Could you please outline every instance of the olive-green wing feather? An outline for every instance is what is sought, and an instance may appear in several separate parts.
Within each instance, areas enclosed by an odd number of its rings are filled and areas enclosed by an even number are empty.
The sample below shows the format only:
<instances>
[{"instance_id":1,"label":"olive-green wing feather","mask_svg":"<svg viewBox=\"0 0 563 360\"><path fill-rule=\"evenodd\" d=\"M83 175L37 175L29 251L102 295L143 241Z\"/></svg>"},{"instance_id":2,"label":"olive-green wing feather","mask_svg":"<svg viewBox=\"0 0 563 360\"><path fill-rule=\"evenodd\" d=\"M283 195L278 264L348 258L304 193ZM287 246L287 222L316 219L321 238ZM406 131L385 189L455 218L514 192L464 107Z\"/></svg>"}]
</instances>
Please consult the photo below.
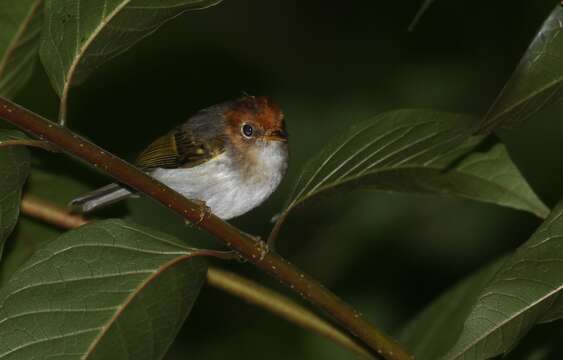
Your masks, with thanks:
<instances>
[{"instance_id":1,"label":"olive-green wing feather","mask_svg":"<svg viewBox=\"0 0 563 360\"><path fill-rule=\"evenodd\" d=\"M137 166L146 170L154 168L187 168L196 166L209 160L220 154L224 151L224 141L221 139L197 139L190 133L182 129L175 129L151 143L139 156L136 161Z\"/></svg>"}]
</instances>

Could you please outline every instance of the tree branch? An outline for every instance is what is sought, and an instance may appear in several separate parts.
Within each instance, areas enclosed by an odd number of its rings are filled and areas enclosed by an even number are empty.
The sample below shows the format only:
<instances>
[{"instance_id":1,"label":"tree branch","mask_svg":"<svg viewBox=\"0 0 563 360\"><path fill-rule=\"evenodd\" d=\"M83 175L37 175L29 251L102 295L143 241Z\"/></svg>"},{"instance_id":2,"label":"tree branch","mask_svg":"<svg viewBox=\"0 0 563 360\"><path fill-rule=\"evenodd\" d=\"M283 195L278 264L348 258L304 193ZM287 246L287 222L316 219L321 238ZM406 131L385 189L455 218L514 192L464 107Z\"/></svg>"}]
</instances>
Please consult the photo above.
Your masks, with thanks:
<instances>
[{"instance_id":1,"label":"tree branch","mask_svg":"<svg viewBox=\"0 0 563 360\"><path fill-rule=\"evenodd\" d=\"M41 140L49 141L65 152L103 170L116 180L148 196L166 206L178 214L216 237L257 267L269 273L291 289L327 313L342 326L387 360L404 360L412 358L399 344L379 331L363 318L360 313L344 302L311 277L305 274L286 260L273 252L264 254L264 245L235 227L213 215L196 203L186 198L124 161L69 130L38 115L0 96L0 117Z\"/></svg>"}]
</instances>

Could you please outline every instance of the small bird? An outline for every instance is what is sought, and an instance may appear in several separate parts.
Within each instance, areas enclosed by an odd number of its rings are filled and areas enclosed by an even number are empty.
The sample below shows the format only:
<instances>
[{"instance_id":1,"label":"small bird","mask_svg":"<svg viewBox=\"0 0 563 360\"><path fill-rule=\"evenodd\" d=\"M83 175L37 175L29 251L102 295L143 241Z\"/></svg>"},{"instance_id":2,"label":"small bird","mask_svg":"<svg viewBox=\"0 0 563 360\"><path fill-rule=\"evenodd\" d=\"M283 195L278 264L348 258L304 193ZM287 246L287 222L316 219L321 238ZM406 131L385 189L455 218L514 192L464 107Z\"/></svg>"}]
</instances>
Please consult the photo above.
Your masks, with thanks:
<instances>
[{"instance_id":1,"label":"small bird","mask_svg":"<svg viewBox=\"0 0 563 360\"><path fill-rule=\"evenodd\" d=\"M268 97L258 97L246 95L236 100L224 102L199 111L184 123L153 142L140 154L136 161L138 167L158 180L190 199L204 202L214 214L225 220L239 216L262 204L277 188L286 172L288 160L288 134L285 127L284 116L279 107ZM114 183L72 200L69 205L77 211L87 212L132 196L134 192L122 185Z\"/></svg>"}]
</instances>

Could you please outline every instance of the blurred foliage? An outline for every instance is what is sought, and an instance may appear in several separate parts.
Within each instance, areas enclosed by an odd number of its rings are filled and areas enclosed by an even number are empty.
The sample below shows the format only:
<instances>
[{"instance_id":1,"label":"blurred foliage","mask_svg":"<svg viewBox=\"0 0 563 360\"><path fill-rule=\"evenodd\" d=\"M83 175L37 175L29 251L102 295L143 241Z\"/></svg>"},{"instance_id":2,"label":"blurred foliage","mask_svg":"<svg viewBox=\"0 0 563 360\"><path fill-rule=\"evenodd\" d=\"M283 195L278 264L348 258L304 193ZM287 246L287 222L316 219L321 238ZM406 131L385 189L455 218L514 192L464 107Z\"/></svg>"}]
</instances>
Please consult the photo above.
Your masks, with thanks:
<instances>
[{"instance_id":1,"label":"blurred foliage","mask_svg":"<svg viewBox=\"0 0 563 360\"><path fill-rule=\"evenodd\" d=\"M130 159L151 140L201 108L246 93L272 95L283 106L291 137L289 174L279 190L265 205L232 222L253 234L267 235L271 225L268 220L281 208L306 161L344 130L375 115L394 108L433 108L452 112L484 115L514 70L536 32L553 7L554 1L477 1L467 5L457 1L436 1L411 34L406 30L422 2L357 2L348 7L325 1L227 1L210 9L176 18L126 52L95 71L92 77L69 93L69 125L103 147ZM541 221L523 212L461 200L377 193L353 192L319 197L306 207L296 209L283 228L278 241L280 252L365 313L366 317L390 333L398 334L404 324L454 283L527 240ZM307 358L354 359L352 355L314 334L307 333L266 312L251 307L216 290L205 287L166 359L268 359ZM499 132L512 158L540 198L551 206L560 200L563 175L562 155L563 107L551 105L519 129ZM34 164L64 176L54 180L34 169L28 189L34 194L48 194L62 204L86 189L104 185L108 179L65 158L34 152ZM187 229L164 209L146 199L134 199L102 212L99 216L121 216L207 247L217 243L196 229ZM538 326L508 357L518 359L556 359L561 323ZM50 118L57 118L58 100L45 74L39 67L16 101ZM54 237L59 231L23 218L6 247L9 254L18 238ZM234 263L226 266L277 288L271 280L248 266Z\"/></svg>"},{"instance_id":2,"label":"blurred foliage","mask_svg":"<svg viewBox=\"0 0 563 360\"><path fill-rule=\"evenodd\" d=\"M477 299L481 289L489 283L506 259L502 258L484 267L477 273L462 281L444 294L406 326L401 335L407 347L419 358L426 359L439 359L454 346L463 330L465 321ZM429 327L431 323L435 324Z\"/></svg>"},{"instance_id":3,"label":"blurred foliage","mask_svg":"<svg viewBox=\"0 0 563 360\"><path fill-rule=\"evenodd\" d=\"M563 80L563 60L560 55L563 49L561 38L561 19L563 15L563 4L557 4L554 9L538 31L534 39L531 43L511 77L482 122L481 128L491 130L500 125L505 126L518 126L541 109L559 101L562 95L561 90L561 84Z\"/></svg>"}]
</instances>

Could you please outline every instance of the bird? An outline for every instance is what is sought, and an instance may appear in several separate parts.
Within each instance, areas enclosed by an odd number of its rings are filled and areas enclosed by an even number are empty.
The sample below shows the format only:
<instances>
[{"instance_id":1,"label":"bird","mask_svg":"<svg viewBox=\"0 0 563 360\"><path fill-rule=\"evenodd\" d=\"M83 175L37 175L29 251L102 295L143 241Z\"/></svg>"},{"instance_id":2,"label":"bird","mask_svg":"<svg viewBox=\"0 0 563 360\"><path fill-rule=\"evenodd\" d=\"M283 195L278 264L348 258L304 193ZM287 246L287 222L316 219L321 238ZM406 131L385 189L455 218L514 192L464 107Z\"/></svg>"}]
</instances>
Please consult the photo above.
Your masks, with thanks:
<instances>
[{"instance_id":1,"label":"bird","mask_svg":"<svg viewBox=\"0 0 563 360\"><path fill-rule=\"evenodd\" d=\"M244 214L260 205L274 192L281 182L286 172L288 164L288 134L285 124L284 115L280 108L269 96L253 96L245 94L237 99L220 103L201 110L189 117L186 121L155 140L136 158L135 165L143 171L189 199L201 202L214 214L225 221ZM135 195L134 191L119 183L113 183L74 199L68 204L74 211L86 213Z\"/></svg>"}]
</instances>

